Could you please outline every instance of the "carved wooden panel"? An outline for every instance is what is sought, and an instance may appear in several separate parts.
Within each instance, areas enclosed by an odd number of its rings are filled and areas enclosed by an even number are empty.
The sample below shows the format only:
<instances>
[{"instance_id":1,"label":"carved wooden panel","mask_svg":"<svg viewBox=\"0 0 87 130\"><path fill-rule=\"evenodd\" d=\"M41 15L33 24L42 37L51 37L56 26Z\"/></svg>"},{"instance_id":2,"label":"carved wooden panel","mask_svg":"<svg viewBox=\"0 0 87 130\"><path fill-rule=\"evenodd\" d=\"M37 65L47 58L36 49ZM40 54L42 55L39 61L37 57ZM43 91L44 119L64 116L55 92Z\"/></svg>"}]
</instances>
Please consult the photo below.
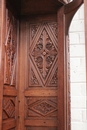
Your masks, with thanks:
<instances>
[{"instance_id":1,"label":"carved wooden panel","mask_svg":"<svg viewBox=\"0 0 87 130\"><path fill-rule=\"evenodd\" d=\"M13 97L4 97L3 102L3 120L10 119L11 118L15 118L15 106L16 108L15 103L15 98Z\"/></svg>"},{"instance_id":2,"label":"carved wooden panel","mask_svg":"<svg viewBox=\"0 0 87 130\"><path fill-rule=\"evenodd\" d=\"M56 86L57 87L58 80L57 75L58 68L57 65L58 54L57 35L57 24L55 23L43 23L41 24L31 24L30 27L30 37L29 54L29 85L31 87L35 86L50 87Z\"/></svg>"},{"instance_id":3,"label":"carved wooden panel","mask_svg":"<svg viewBox=\"0 0 87 130\"><path fill-rule=\"evenodd\" d=\"M57 119L57 108L58 110L57 105L57 98L56 97L52 97L48 98L49 97L40 97L34 98L35 97L31 97L27 98L27 102L26 100L27 106L27 111L26 115L28 119L32 119L33 116L33 119L37 119L35 118L40 119L45 118L45 119L49 118L47 119L51 118L50 119L54 118Z\"/></svg>"},{"instance_id":4,"label":"carved wooden panel","mask_svg":"<svg viewBox=\"0 0 87 130\"><path fill-rule=\"evenodd\" d=\"M43 130L43 128L47 130L57 130L58 128L58 93L57 95L58 87L58 38L57 33L58 29L57 24L56 22L49 22L43 21L45 22L37 23L27 23L29 28L29 40L26 41L30 41L28 43L28 77L29 77L27 89L25 91L25 126L30 126L26 128L28 129L26 130L35 130L33 129L39 130Z\"/></svg>"},{"instance_id":5,"label":"carved wooden panel","mask_svg":"<svg viewBox=\"0 0 87 130\"><path fill-rule=\"evenodd\" d=\"M17 49L17 21L11 13L11 11L10 13L7 9L6 22L6 33L5 48L5 65L4 80L4 84L6 84L10 85L15 86L16 82L16 57L17 53L16 55Z\"/></svg>"},{"instance_id":6,"label":"carved wooden panel","mask_svg":"<svg viewBox=\"0 0 87 130\"><path fill-rule=\"evenodd\" d=\"M18 110L17 112L18 107L17 100L17 90L18 92L17 87L16 81L17 75L16 73L17 69L17 41L18 35L17 37L18 22L17 20L11 12L7 9L6 10L6 31L5 35L6 34L4 46L5 50L4 54L5 58L3 59L5 59L4 70L4 77L3 94L3 100L2 121L3 122L2 129L4 130L8 129L9 130L15 130L15 129L17 125L17 118Z\"/></svg>"}]
</instances>

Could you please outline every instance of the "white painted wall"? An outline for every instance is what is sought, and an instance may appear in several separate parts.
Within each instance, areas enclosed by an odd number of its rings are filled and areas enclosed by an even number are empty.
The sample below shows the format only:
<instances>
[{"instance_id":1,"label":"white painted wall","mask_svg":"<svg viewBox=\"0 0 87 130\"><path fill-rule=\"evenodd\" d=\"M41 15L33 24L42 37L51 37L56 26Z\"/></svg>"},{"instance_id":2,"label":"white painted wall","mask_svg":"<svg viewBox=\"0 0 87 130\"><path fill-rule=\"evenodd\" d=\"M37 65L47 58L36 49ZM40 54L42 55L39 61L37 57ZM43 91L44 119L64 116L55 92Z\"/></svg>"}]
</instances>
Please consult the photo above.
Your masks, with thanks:
<instances>
[{"instance_id":1,"label":"white painted wall","mask_svg":"<svg viewBox=\"0 0 87 130\"><path fill-rule=\"evenodd\" d=\"M82 5L75 15L71 24L70 29L70 34L69 32L70 38L70 66L71 70L70 68L71 78L71 130L87 130L87 123L86 106L86 80L85 65L86 67L85 62L85 46L84 29L84 5Z\"/></svg>"}]
</instances>

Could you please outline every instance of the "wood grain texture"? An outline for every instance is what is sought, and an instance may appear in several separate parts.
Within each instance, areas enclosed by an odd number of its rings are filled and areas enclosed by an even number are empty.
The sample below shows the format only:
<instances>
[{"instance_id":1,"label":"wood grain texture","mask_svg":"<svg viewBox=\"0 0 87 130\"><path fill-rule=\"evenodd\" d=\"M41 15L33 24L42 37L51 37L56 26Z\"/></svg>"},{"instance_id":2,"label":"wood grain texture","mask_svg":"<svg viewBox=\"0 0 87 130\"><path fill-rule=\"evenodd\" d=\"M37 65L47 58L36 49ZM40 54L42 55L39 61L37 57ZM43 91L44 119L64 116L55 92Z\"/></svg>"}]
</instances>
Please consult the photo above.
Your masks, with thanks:
<instances>
[{"instance_id":1,"label":"wood grain texture","mask_svg":"<svg viewBox=\"0 0 87 130\"><path fill-rule=\"evenodd\" d=\"M34 0L25 0L27 1L23 0L22 1L21 8L22 6L21 15L37 14L44 14L48 13L48 14L52 13L56 13L58 8L59 7L63 5L65 3L63 3L59 0L60 1L56 0L43 0L45 1L41 0L36 1Z\"/></svg>"},{"instance_id":2,"label":"wood grain texture","mask_svg":"<svg viewBox=\"0 0 87 130\"><path fill-rule=\"evenodd\" d=\"M11 130L15 130L16 122L16 120L12 120L4 122L3 123L3 129L1 130L9 130L10 129ZM15 129L13 129L13 128L14 128Z\"/></svg>"},{"instance_id":3,"label":"wood grain texture","mask_svg":"<svg viewBox=\"0 0 87 130\"><path fill-rule=\"evenodd\" d=\"M57 96L58 94L56 90L55 92L55 89L50 90L48 89L42 90L39 89L35 90L31 90L25 91L25 96L46 96L50 97L50 95L53 96Z\"/></svg>"},{"instance_id":4,"label":"wood grain texture","mask_svg":"<svg viewBox=\"0 0 87 130\"><path fill-rule=\"evenodd\" d=\"M21 0L7 0L7 3L5 3L5 0L0 0L0 33L1 31L0 40L0 75L2 75L0 78L0 129L7 130L5 129L16 130L25 130L23 129L30 130L61 130L70 130L70 99L69 95L70 91L69 82L69 62L68 31L71 20L76 11L83 2L82 0L75 0L66 6L67 0L25 0L19 1ZM17 17L20 21L20 30L19 30ZM18 29L20 34L20 44L18 37ZM9 8L9 10L6 11L6 8Z\"/></svg>"},{"instance_id":5,"label":"wood grain texture","mask_svg":"<svg viewBox=\"0 0 87 130\"><path fill-rule=\"evenodd\" d=\"M33 127L38 126L51 126L49 127L53 126L57 126L57 121L56 120L52 121L54 120L33 120L35 121L31 120L26 120L25 122L25 126L35 126Z\"/></svg>"},{"instance_id":6,"label":"wood grain texture","mask_svg":"<svg viewBox=\"0 0 87 130\"><path fill-rule=\"evenodd\" d=\"M23 125L24 119L25 116L25 122L26 122L30 123L25 125L29 125L29 124L33 127L34 127L32 123L34 122L40 127L44 125L42 120L41 122L40 119L46 121L47 122L45 126L49 128L49 127L54 126L58 127L57 124L58 120L57 119L58 108L57 107L57 99L58 101L57 95L57 91L58 87L57 82L58 78L57 77L57 70L58 72L57 65L57 39L57 26L56 21L51 22L47 22L46 20L43 22L36 22L30 23L29 21L23 20L21 22L21 30L20 55L21 55L20 60L20 66L21 64L20 71L20 88L19 99L20 97L19 113L20 117L19 122L20 122L19 127L22 129L24 129L24 123ZM39 62L39 58L43 58L43 62L41 64L41 68ZM36 123L36 118L39 121L37 122ZM40 16L39 19L40 21ZM37 63L36 61L37 58ZM42 38L42 42L41 40ZM56 126L55 124L56 122Z\"/></svg>"},{"instance_id":7,"label":"wood grain texture","mask_svg":"<svg viewBox=\"0 0 87 130\"><path fill-rule=\"evenodd\" d=\"M57 130L59 128L55 127L47 127L43 126L45 127L26 127L26 130L33 130L33 128L36 130L45 130L43 129L48 130Z\"/></svg>"},{"instance_id":8,"label":"wood grain texture","mask_svg":"<svg viewBox=\"0 0 87 130\"><path fill-rule=\"evenodd\" d=\"M65 48L64 39L65 41L64 36L64 13L63 15L64 11L64 7L63 7L58 11L57 18L59 24L58 25L59 32L58 30L58 57L62 57L60 58L58 58L58 81L59 79L58 86L59 86L58 91L58 106L59 104L58 111L58 125L60 130L64 130L65 128L65 123L64 125L65 119L65 113L66 109L63 108L65 108L64 104L66 99L65 100L65 95L63 94L66 94L64 90L65 87L66 89L65 78L66 75L65 70L65 62L66 64L65 55Z\"/></svg>"},{"instance_id":9,"label":"wood grain texture","mask_svg":"<svg viewBox=\"0 0 87 130\"><path fill-rule=\"evenodd\" d=\"M6 9L5 5L5 3L6 5L5 0L0 0L0 130L2 130L2 113L3 109L2 111L3 104L2 99L3 101L3 89L4 75L4 52L5 50L4 49L5 35L6 34L5 29L6 29L5 26L6 28L5 23L6 18L5 9Z\"/></svg>"},{"instance_id":10,"label":"wood grain texture","mask_svg":"<svg viewBox=\"0 0 87 130\"><path fill-rule=\"evenodd\" d=\"M27 80L26 70L27 66L26 59L27 61L27 56L26 52L27 54L26 38L27 34L26 36L26 22L21 20L20 25L20 31L19 29L20 33L20 37L19 50L19 54L18 52L19 59L18 63L19 67L18 65L19 69L19 79L18 83L19 87L19 120L18 129L20 130L24 130L24 126L25 128L24 123L24 112L25 114L24 106L24 102L25 100L24 95L24 91L26 86Z\"/></svg>"},{"instance_id":11,"label":"wood grain texture","mask_svg":"<svg viewBox=\"0 0 87 130\"><path fill-rule=\"evenodd\" d=\"M5 6L5 13L6 11L5 20L6 18L5 23L5 28L6 26L5 33L5 40L3 44L5 49L4 52L4 71L3 76L4 74L3 90L3 104L2 109L3 107L2 116L2 120L3 122L2 129L7 129L12 126L12 128L17 127L17 124L15 122L15 118L17 123L18 106L16 105L18 105L17 102L18 104L17 97L17 90L16 79L17 75L16 71L17 67L16 68L17 58L17 36L18 38L17 33L18 25L17 20L9 10L8 8L7 10ZM8 125L8 128L6 128L7 126L5 123L6 121ZM10 124L11 121L13 123L11 124L15 124L15 126ZM14 122L13 120L14 118Z\"/></svg>"}]
</instances>

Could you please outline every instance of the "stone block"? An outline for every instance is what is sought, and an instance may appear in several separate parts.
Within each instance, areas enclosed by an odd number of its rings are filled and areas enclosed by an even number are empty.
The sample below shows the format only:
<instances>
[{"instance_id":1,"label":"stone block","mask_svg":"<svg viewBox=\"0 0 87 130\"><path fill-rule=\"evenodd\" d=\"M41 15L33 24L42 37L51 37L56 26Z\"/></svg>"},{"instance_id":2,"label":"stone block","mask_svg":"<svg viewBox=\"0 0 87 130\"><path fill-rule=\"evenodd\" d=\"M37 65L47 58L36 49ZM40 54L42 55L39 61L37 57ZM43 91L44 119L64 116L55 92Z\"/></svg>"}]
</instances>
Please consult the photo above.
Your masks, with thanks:
<instances>
[{"instance_id":1,"label":"stone block","mask_svg":"<svg viewBox=\"0 0 87 130\"><path fill-rule=\"evenodd\" d=\"M71 108L74 109L74 108L79 109L85 109L86 107L86 97L84 96L75 96L71 97Z\"/></svg>"},{"instance_id":2,"label":"stone block","mask_svg":"<svg viewBox=\"0 0 87 130\"><path fill-rule=\"evenodd\" d=\"M85 46L83 45L70 45L70 57L80 57L81 56L82 57L83 56L84 58L85 54Z\"/></svg>"},{"instance_id":3,"label":"stone block","mask_svg":"<svg viewBox=\"0 0 87 130\"><path fill-rule=\"evenodd\" d=\"M71 112L71 118L72 122L82 122L82 110L80 109L72 109Z\"/></svg>"},{"instance_id":4,"label":"stone block","mask_svg":"<svg viewBox=\"0 0 87 130\"><path fill-rule=\"evenodd\" d=\"M75 122L77 123L73 122L71 125L71 130L87 130L87 123L79 122Z\"/></svg>"},{"instance_id":5,"label":"stone block","mask_svg":"<svg viewBox=\"0 0 87 130\"><path fill-rule=\"evenodd\" d=\"M86 83L72 83L70 84L71 88L71 97L76 96L85 96L86 98Z\"/></svg>"},{"instance_id":6,"label":"stone block","mask_svg":"<svg viewBox=\"0 0 87 130\"><path fill-rule=\"evenodd\" d=\"M83 32L84 30L84 20L75 20L77 21L72 21L71 24L70 28L70 32Z\"/></svg>"},{"instance_id":7,"label":"stone block","mask_svg":"<svg viewBox=\"0 0 87 130\"><path fill-rule=\"evenodd\" d=\"M78 71L77 69L77 71L71 70L70 76L70 80L72 83L76 83L79 82L77 83L86 82L86 72L82 71Z\"/></svg>"},{"instance_id":8,"label":"stone block","mask_svg":"<svg viewBox=\"0 0 87 130\"><path fill-rule=\"evenodd\" d=\"M78 32L74 32L73 34L73 32L69 34L70 44L79 44L80 43L79 39L80 41L79 34Z\"/></svg>"},{"instance_id":9,"label":"stone block","mask_svg":"<svg viewBox=\"0 0 87 130\"><path fill-rule=\"evenodd\" d=\"M86 64L85 57L71 57L70 60L70 70L71 70L78 71L76 70L81 71L86 71Z\"/></svg>"}]
</instances>

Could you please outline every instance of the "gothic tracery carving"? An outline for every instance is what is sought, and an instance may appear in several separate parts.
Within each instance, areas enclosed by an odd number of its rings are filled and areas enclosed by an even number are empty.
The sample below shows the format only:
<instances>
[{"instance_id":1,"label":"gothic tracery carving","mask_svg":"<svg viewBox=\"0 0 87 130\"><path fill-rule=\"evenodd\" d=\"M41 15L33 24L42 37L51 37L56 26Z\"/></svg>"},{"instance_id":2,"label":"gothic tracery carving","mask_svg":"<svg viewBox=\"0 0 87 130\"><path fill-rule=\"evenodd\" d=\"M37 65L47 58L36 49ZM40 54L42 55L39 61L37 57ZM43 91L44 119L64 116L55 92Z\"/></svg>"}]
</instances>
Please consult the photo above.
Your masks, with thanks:
<instances>
[{"instance_id":1,"label":"gothic tracery carving","mask_svg":"<svg viewBox=\"0 0 87 130\"><path fill-rule=\"evenodd\" d=\"M30 84L33 85L39 85L39 83L34 73L33 69L31 69L31 75L30 79L31 77Z\"/></svg>"},{"instance_id":2,"label":"gothic tracery carving","mask_svg":"<svg viewBox=\"0 0 87 130\"><path fill-rule=\"evenodd\" d=\"M41 34L34 49L32 53L32 57L33 57L36 64L44 80L45 80L53 63L57 54L57 51L53 43L52 42L52 41L46 30L47 29L44 29Z\"/></svg>"},{"instance_id":3,"label":"gothic tracery carving","mask_svg":"<svg viewBox=\"0 0 87 130\"><path fill-rule=\"evenodd\" d=\"M58 32L57 23L51 23L50 26L51 24L51 29L52 29L57 39L58 37Z\"/></svg>"},{"instance_id":4,"label":"gothic tracery carving","mask_svg":"<svg viewBox=\"0 0 87 130\"><path fill-rule=\"evenodd\" d=\"M58 84L58 70L57 68L53 76L50 84L53 85L57 86Z\"/></svg>"},{"instance_id":5,"label":"gothic tracery carving","mask_svg":"<svg viewBox=\"0 0 87 130\"><path fill-rule=\"evenodd\" d=\"M38 27L38 25L32 25L31 28L31 35L32 39L33 39L37 31Z\"/></svg>"},{"instance_id":6,"label":"gothic tracery carving","mask_svg":"<svg viewBox=\"0 0 87 130\"><path fill-rule=\"evenodd\" d=\"M7 22L6 27L7 27L6 31L7 29L6 35L5 50L5 73L4 84L15 85L16 80L15 77L16 70L15 72L16 67L15 69L16 63L16 58L17 44L17 21L8 10L7 15Z\"/></svg>"},{"instance_id":7,"label":"gothic tracery carving","mask_svg":"<svg viewBox=\"0 0 87 130\"><path fill-rule=\"evenodd\" d=\"M57 39L58 39L56 35L57 35L57 25L56 21L55 23L48 23L44 22L41 24L31 24L30 27L30 40L29 49L30 47L29 54L29 58L30 58L35 70L37 73L39 78L41 79L40 85L41 87L43 83L43 86L46 86L46 82L49 76L51 77L49 78L53 80L51 81L50 82L50 86L57 86L57 75L55 74L54 78L53 75L54 71L51 75L51 71L53 67L53 70L56 66L55 65L57 61L58 53ZM31 81L31 80L32 79L28 80ZM29 77L31 77L30 75Z\"/></svg>"}]
</instances>

